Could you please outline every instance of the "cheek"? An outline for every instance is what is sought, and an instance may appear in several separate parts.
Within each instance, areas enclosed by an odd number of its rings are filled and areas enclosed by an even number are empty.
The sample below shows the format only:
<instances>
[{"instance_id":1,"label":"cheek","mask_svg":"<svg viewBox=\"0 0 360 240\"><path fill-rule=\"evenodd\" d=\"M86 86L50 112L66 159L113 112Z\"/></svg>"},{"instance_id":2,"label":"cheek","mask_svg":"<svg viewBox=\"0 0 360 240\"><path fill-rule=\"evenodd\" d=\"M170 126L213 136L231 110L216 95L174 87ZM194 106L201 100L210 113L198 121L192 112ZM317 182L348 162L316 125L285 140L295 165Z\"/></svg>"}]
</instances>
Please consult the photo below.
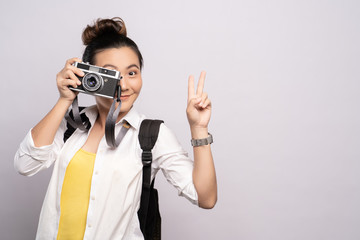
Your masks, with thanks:
<instances>
[{"instance_id":1,"label":"cheek","mask_svg":"<svg viewBox=\"0 0 360 240\"><path fill-rule=\"evenodd\" d=\"M135 92L139 93L141 91L142 85L142 79L140 78L133 82L133 87L132 87Z\"/></svg>"}]
</instances>

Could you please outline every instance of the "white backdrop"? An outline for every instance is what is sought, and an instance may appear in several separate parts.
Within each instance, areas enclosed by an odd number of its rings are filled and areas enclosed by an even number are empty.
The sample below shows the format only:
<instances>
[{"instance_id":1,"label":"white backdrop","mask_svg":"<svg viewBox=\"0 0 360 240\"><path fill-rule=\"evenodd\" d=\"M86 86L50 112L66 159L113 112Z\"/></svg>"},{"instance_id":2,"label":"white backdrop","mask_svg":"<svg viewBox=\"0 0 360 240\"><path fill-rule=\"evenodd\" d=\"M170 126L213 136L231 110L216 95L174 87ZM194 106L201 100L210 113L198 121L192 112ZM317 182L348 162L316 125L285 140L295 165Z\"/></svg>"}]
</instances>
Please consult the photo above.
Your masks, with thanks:
<instances>
[{"instance_id":1,"label":"white backdrop","mask_svg":"<svg viewBox=\"0 0 360 240\"><path fill-rule=\"evenodd\" d=\"M52 169L30 178L19 175L13 170L13 157L19 144L29 129L41 119L55 103L58 97L54 76L63 66L66 59L82 54L81 32L85 26L97 18L120 16L126 21L129 35L139 46L145 61L143 75L144 85L135 107L149 117L163 119L191 154L190 135L185 113L188 75L193 73L198 77L201 70L207 70L206 89L213 103L213 114L209 129L215 141L212 147L217 171L219 194L218 202L214 210L202 210L180 197L159 173L157 177L157 187L160 192L160 204L163 220L163 239L180 240L186 239L297 240L360 240L360 147L360 84L359 80L360 30L360 2L355 0L312 0L294 1L276 0L168 1L164 0L146 1L133 0L129 1L89 1L1 0L0 7L1 124L0 199L0 239L34 239L41 206ZM93 104L92 98L81 95L80 105Z\"/></svg>"}]
</instances>

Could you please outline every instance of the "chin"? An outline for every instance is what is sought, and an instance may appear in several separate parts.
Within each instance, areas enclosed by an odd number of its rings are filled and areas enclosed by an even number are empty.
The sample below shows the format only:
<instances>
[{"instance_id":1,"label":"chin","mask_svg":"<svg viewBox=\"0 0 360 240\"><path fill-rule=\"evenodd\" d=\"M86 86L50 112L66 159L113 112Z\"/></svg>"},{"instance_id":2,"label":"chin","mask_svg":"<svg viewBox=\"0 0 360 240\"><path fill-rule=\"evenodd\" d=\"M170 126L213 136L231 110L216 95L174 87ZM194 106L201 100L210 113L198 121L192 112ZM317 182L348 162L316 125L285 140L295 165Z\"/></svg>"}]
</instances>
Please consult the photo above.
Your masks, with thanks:
<instances>
[{"instance_id":1,"label":"chin","mask_svg":"<svg viewBox=\"0 0 360 240\"><path fill-rule=\"evenodd\" d=\"M96 97L96 101L97 105L99 105L105 108L110 109L111 106L114 100L112 99L105 98L101 97ZM133 99L129 99L121 101L121 107L120 112L125 113L127 113L133 106L134 101L130 101ZM118 104L116 104L116 109L118 106Z\"/></svg>"},{"instance_id":2,"label":"chin","mask_svg":"<svg viewBox=\"0 0 360 240\"><path fill-rule=\"evenodd\" d=\"M129 103L123 102L121 106L120 112L124 112L122 113L126 112L130 111L130 110L133 106L132 102L131 104Z\"/></svg>"}]
</instances>

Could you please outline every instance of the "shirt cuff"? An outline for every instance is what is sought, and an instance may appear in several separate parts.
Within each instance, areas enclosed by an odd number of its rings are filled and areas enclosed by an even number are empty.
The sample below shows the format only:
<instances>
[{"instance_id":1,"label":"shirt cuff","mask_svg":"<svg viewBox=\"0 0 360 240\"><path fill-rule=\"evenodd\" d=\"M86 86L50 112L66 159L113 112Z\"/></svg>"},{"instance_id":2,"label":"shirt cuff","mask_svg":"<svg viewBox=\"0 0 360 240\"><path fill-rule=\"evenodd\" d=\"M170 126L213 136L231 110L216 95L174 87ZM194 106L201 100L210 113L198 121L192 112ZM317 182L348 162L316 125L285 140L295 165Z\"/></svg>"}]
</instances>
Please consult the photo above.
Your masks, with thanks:
<instances>
[{"instance_id":1,"label":"shirt cuff","mask_svg":"<svg viewBox=\"0 0 360 240\"><path fill-rule=\"evenodd\" d=\"M28 155L32 157L34 160L43 161L48 161L54 145L54 143L47 145L39 147L36 147L33 140L31 131L33 130L31 128L30 130L20 145L20 156L24 155Z\"/></svg>"},{"instance_id":2,"label":"shirt cuff","mask_svg":"<svg viewBox=\"0 0 360 240\"><path fill-rule=\"evenodd\" d=\"M198 196L194 185L192 182L185 186L185 188L180 191L179 192L179 196L182 196L189 200L192 204L199 206L198 201Z\"/></svg>"}]
</instances>

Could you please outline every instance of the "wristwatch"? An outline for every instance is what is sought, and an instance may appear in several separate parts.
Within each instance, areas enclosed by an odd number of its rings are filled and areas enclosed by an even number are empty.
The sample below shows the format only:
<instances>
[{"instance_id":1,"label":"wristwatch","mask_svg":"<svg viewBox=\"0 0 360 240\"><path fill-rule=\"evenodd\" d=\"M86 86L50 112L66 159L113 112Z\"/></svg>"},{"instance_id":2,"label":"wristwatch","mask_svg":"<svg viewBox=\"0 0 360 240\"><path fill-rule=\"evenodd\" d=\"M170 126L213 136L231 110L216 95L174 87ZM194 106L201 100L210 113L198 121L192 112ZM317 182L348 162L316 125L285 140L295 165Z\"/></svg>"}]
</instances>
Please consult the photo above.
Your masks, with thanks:
<instances>
[{"instance_id":1,"label":"wristwatch","mask_svg":"<svg viewBox=\"0 0 360 240\"><path fill-rule=\"evenodd\" d=\"M194 147L206 145L213 143L213 136L209 133L208 132L209 136L207 138L199 139L191 139L191 145Z\"/></svg>"}]
</instances>

